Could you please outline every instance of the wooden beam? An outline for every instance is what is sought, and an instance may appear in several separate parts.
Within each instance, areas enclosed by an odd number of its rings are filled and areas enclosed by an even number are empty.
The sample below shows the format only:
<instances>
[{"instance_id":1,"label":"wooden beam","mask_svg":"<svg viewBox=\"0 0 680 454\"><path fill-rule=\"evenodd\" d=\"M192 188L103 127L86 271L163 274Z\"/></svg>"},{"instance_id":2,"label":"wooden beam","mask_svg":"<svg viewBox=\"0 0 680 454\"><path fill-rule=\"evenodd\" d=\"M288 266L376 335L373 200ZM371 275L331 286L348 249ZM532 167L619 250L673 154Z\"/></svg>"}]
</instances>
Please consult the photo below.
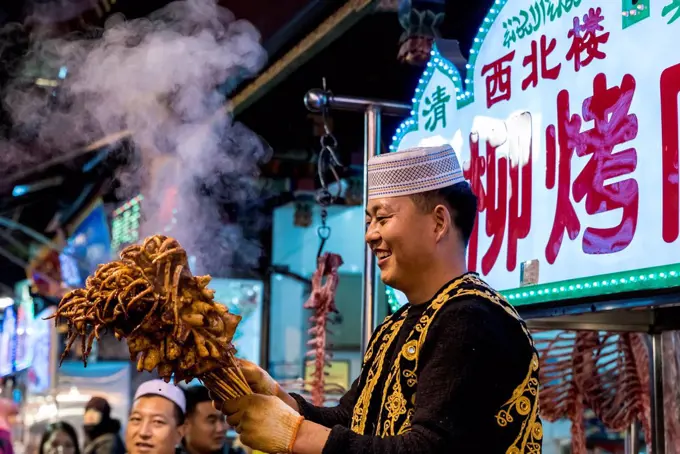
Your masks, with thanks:
<instances>
[{"instance_id":1,"label":"wooden beam","mask_svg":"<svg viewBox=\"0 0 680 454\"><path fill-rule=\"evenodd\" d=\"M379 2L378 0L350 0L324 21L312 32L303 39L282 57L271 65L259 76L236 95L229 104L235 115L241 112L261 98L270 90L279 83L358 22L362 18L371 12Z\"/></svg>"},{"instance_id":2,"label":"wooden beam","mask_svg":"<svg viewBox=\"0 0 680 454\"><path fill-rule=\"evenodd\" d=\"M52 159L33 166L29 169L25 171L15 173L8 179L0 184L0 191L3 191L24 179L37 174L48 169L53 166L71 161L80 156L117 143L132 136L132 131L128 130L124 130L116 133L110 134L94 142L87 146L75 151L58 156Z\"/></svg>"}]
</instances>

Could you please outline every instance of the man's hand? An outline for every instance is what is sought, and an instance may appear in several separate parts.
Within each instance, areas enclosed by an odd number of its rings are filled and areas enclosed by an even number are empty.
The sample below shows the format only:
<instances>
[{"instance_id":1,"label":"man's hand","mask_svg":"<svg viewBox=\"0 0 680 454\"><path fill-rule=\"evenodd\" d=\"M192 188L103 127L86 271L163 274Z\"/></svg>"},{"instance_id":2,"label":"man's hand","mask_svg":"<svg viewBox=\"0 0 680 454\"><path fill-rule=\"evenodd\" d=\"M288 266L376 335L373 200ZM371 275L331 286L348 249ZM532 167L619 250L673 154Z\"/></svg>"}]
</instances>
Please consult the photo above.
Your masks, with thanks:
<instances>
[{"instance_id":1,"label":"man's hand","mask_svg":"<svg viewBox=\"0 0 680 454\"><path fill-rule=\"evenodd\" d=\"M255 393L260 394L274 396L278 394L280 388L277 382L264 370L257 365L249 361L242 359L238 360L242 372L248 384Z\"/></svg>"},{"instance_id":2,"label":"man's hand","mask_svg":"<svg viewBox=\"0 0 680 454\"><path fill-rule=\"evenodd\" d=\"M222 411L227 415L227 421L237 432L241 441L246 445L254 449L270 453L292 453L299 428L304 418L297 412L277 397L254 394L225 402L222 407Z\"/></svg>"}]
</instances>

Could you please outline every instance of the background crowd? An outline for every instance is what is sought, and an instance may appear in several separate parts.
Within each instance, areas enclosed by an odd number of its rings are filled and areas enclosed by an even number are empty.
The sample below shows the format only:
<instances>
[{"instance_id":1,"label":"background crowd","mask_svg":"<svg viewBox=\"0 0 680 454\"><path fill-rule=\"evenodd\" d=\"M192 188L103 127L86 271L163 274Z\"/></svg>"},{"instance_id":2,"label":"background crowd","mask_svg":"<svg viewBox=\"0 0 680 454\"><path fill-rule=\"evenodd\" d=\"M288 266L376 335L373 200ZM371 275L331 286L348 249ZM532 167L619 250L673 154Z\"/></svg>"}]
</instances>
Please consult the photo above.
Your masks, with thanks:
<instances>
[{"instance_id":1,"label":"background crowd","mask_svg":"<svg viewBox=\"0 0 680 454\"><path fill-rule=\"evenodd\" d=\"M84 407L83 428L85 439L80 440L73 426L63 421L53 422L27 446L26 454L239 454L252 454L249 449L240 444L238 438L230 441L227 436L229 427L222 413L214 409L207 389L200 385L183 389L159 380L151 380L144 383L136 390L131 410L123 431L121 421L111 417L111 408L107 400L100 396L93 397ZM13 420L17 413L17 406L10 399L0 399L0 454L14 454L11 437Z\"/></svg>"}]
</instances>

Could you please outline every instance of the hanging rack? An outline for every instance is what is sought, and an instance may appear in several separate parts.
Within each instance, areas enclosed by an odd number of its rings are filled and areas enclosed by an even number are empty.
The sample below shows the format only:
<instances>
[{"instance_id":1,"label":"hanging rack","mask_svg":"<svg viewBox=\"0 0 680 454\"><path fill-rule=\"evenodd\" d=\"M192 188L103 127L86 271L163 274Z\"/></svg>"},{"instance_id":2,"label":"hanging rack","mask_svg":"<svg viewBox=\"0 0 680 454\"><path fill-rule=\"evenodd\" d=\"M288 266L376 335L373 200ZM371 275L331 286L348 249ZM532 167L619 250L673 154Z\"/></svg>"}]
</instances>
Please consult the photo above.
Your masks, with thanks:
<instances>
[{"instance_id":1,"label":"hanging rack","mask_svg":"<svg viewBox=\"0 0 680 454\"><path fill-rule=\"evenodd\" d=\"M321 225L317 228L317 232L320 242L317 254L317 259L322 255L325 245L331 234L331 228L327 225L328 207L334 203L339 197L341 192L341 180L338 171L338 169L343 167L336 153L338 142L331 130L329 124L329 111L328 106L324 106L320 110L322 117L324 132L320 140L321 149L320 149L317 162L317 171L319 180L321 187L316 194L316 202L320 206L321 218ZM334 178L336 186L335 194L331 192L324 176L329 170ZM324 91L326 91L326 80L324 77L322 81Z\"/></svg>"}]
</instances>

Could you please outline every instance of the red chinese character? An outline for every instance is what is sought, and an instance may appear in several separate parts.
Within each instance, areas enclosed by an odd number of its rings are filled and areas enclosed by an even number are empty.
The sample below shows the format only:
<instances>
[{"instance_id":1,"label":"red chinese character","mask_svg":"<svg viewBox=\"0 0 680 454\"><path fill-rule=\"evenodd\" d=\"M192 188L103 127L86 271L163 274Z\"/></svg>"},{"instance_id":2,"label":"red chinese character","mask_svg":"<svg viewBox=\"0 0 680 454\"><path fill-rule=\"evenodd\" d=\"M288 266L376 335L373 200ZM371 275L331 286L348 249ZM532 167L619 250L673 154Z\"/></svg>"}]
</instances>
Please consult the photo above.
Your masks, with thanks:
<instances>
[{"instance_id":1,"label":"red chinese character","mask_svg":"<svg viewBox=\"0 0 680 454\"><path fill-rule=\"evenodd\" d=\"M511 68L509 64L514 59L515 51L513 51L493 62L482 67L481 75L484 76L492 69L491 73L486 78L486 85L487 95L486 99L488 108L497 103L511 98Z\"/></svg>"},{"instance_id":2,"label":"red chinese character","mask_svg":"<svg viewBox=\"0 0 680 454\"><path fill-rule=\"evenodd\" d=\"M590 159L573 184L574 201L579 202L585 198L586 212L590 215L621 209L622 218L619 224L610 228L586 228L583 239L583 252L590 254L601 254L614 253L624 249L631 243L637 226L639 194L637 181L633 178L620 178L631 174L637 166L637 156L635 148L631 147L614 152L614 147L628 143L636 137L638 132L638 122L636 114L628 114L636 86L635 78L628 74L623 77L621 85L607 88L606 76L598 73L593 82L593 96L585 100L582 107L584 121L592 122L594 127L581 133L580 143L576 150L580 157L592 155ZM612 183L606 183L612 179L617 179Z\"/></svg>"},{"instance_id":3,"label":"red chinese character","mask_svg":"<svg viewBox=\"0 0 680 454\"><path fill-rule=\"evenodd\" d=\"M491 243L486 253L482 258L481 265L482 272L485 276L491 271L495 264L500 252L505 232L507 208L507 191L508 161L506 157L501 157L496 160L496 147L491 146L487 141L486 150L487 163L486 182L486 235L491 238Z\"/></svg>"},{"instance_id":4,"label":"red chinese character","mask_svg":"<svg viewBox=\"0 0 680 454\"><path fill-rule=\"evenodd\" d=\"M668 243L675 241L679 237L680 223L679 213L680 199L679 181L680 177L679 166L679 127L680 119L678 113L678 96L680 92L680 63L663 71L660 78L661 110L662 156L662 238Z\"/></svg>"},{"instance_id":5,"label":"red chinese character","mask_svg":"<svg viewBox=\"0 0 680 454\"><path fill-rule=\"evenodd\" d=\"M485 276L493 269L500 253L507 225L508 229L507 266L508 271L513 271L517 264L517 240L528 237L531 221L532 181L531 144L529 136L529 150L524 162L509 162L507 157L497 157L496 149L485 140L486 157L480 156L478 136L471 133L470 140L471 159L469 168L464 171L465 177L470 181L472 189L478 198L478 213L486 212L485 233L492 239L489 248L481 260L481 271ZM468 251L468 270L477 271L479 219L479 215L469 240ZM508 127L509 133L515 135L518 131L512 126L519 126L510 120ZM508 201L508 176L509 176L511 193ZM485 177L486 191L483 183L482 177ZM523 150L511 150L519 153Z\"/></svg>"},{"instance_id":6,"label":"red chinese character","mask_svg":"<svg viewBox=\"0 0 680 454\"><path fill-rule=\"evenodd\" d=\"M470 134L469 140L470 148L470 164L468 168L464 170L464 176L470 183L472 191L474 192L478 199L477 209L478 213L469 241L468 248L468 269L471 271L477 271L478 235L479 214L485 210L485 202L486 200L484 187L482 183L482 178L485 174L486 163L484 158L479 155L479 142L477 134Z\"/></svg>"},{"instance_id":7,"label":"red chinese character","mask_svg":"<svg viewBox=\"0 0 680 454\"><path fill-rule=\"evenodd\" d=\"M555 50L557 40L553 38L548 45L546 35L542 35L540 39L540 53L538 50L538 46L536 40L532 40L531 47L531 53L523 58L523 67L531 65L531 73L522 82L522 90L526 90L529 85L536 86L538 82L539 66L539 62L538 55L540 54L540 74L542 79L550 79L555 80L558 78L561 68L561 62L552 68L548 67L547 57Z\"/></svg>"},{"instance_id":8,"label":"red chinese character","mask_svg":"<svg viewBox=\"0 0 680 454\"><path fill-rule=\"evenodd\" d=\"M638 184L633 178L620 179L636 169L637 159L635 148L630 148L613 153L614 147L625 143L637 137L637 116L628 113L635 88L635 81L631 75L624 76L620 87L607 88L605 74L598 74L593 81L593 96L585 100L582 106L583 118L569 113L569 93L565 90L559 92L557 100L557 142L555 135L555 126L550 124L546 131L547 163L546 186L551 190L555 184L555 161L557 161L557 182L558 186L557 201L554 223L546 250L546 258L551 265L556 260L565 230L572 241L580 231L580 223L570 200L570 185L576 202L585 201L586 212L592 215L621 208L622 220L614 227L602 229L587 227L584 232L582 248L586 254L604 254L617 252L625 248L631 243L637 226L638 206ZM592 155L582 171L571 185L571 159L575 151L581 157ZM591 129L580 132L582 121L595 123ZM611 179L618 179L613 183L605 183Z\"/></svg>"},{"instance_id":9,"label":"red chinese character","mask_svg":"<svg viewBox=\"0 0 680 454\"><path fill-rule=\"evenodd\" d=\"M521 115L511 118L508 122L508 129L511 152L517 153L519 162L511 160L509 172L510 176L511 193L509 202L508 225L507 266L507 271L512 271L516 268L517 260L517 248L518 240L528 237L531 225L532 189L532 143L531 114L526 112ZM523 151L518 148L522 143L520 139L525 133L528 140L527 157L521 156ZM513 150L513 143L517 145L518 150Z\"/></svg>"},{"instance_id":10,"label":"red chinese character","mask_svg":"<svg viewBox=\"0 0 680 454\"><path fill-rule=\"evenodd\" d=\"M566 230L570 239L574 241L580 230L580 223L570 200L571 188L571 161L579 132L581 127L581 118L576 115L570 116L569 91L561 90L557 98L557 137L554 125L549 125L546 130L546 153L547 157L546 186L549 190L555 187L555 171L557 171L557 198L553 225L546 250L546 259L551 265L555 262Z\"/></svg>"},{"instance_id":11,"label":"red chinese character","mask_svg":"<svg viewBox=\"0 0 680 454\"><path fill-rule=\"evenodd\" d=\"M568 33L568 38L572 38L572 44L566 56L567 60L574 60L574 65L575 71L579 71L581 67L585 67L595 59L604 59L607 55L599 49L599 45L607 43L609 36L609 31L598 36L598 32L605 30L601 23L604 19L601 13L601 7L595 9L590 8L587 14L583 15L583 25L577 16L573 18L573 27ZM585 52L586 54L584 59L582 54Z\"/></svg>"}]
</instances>

